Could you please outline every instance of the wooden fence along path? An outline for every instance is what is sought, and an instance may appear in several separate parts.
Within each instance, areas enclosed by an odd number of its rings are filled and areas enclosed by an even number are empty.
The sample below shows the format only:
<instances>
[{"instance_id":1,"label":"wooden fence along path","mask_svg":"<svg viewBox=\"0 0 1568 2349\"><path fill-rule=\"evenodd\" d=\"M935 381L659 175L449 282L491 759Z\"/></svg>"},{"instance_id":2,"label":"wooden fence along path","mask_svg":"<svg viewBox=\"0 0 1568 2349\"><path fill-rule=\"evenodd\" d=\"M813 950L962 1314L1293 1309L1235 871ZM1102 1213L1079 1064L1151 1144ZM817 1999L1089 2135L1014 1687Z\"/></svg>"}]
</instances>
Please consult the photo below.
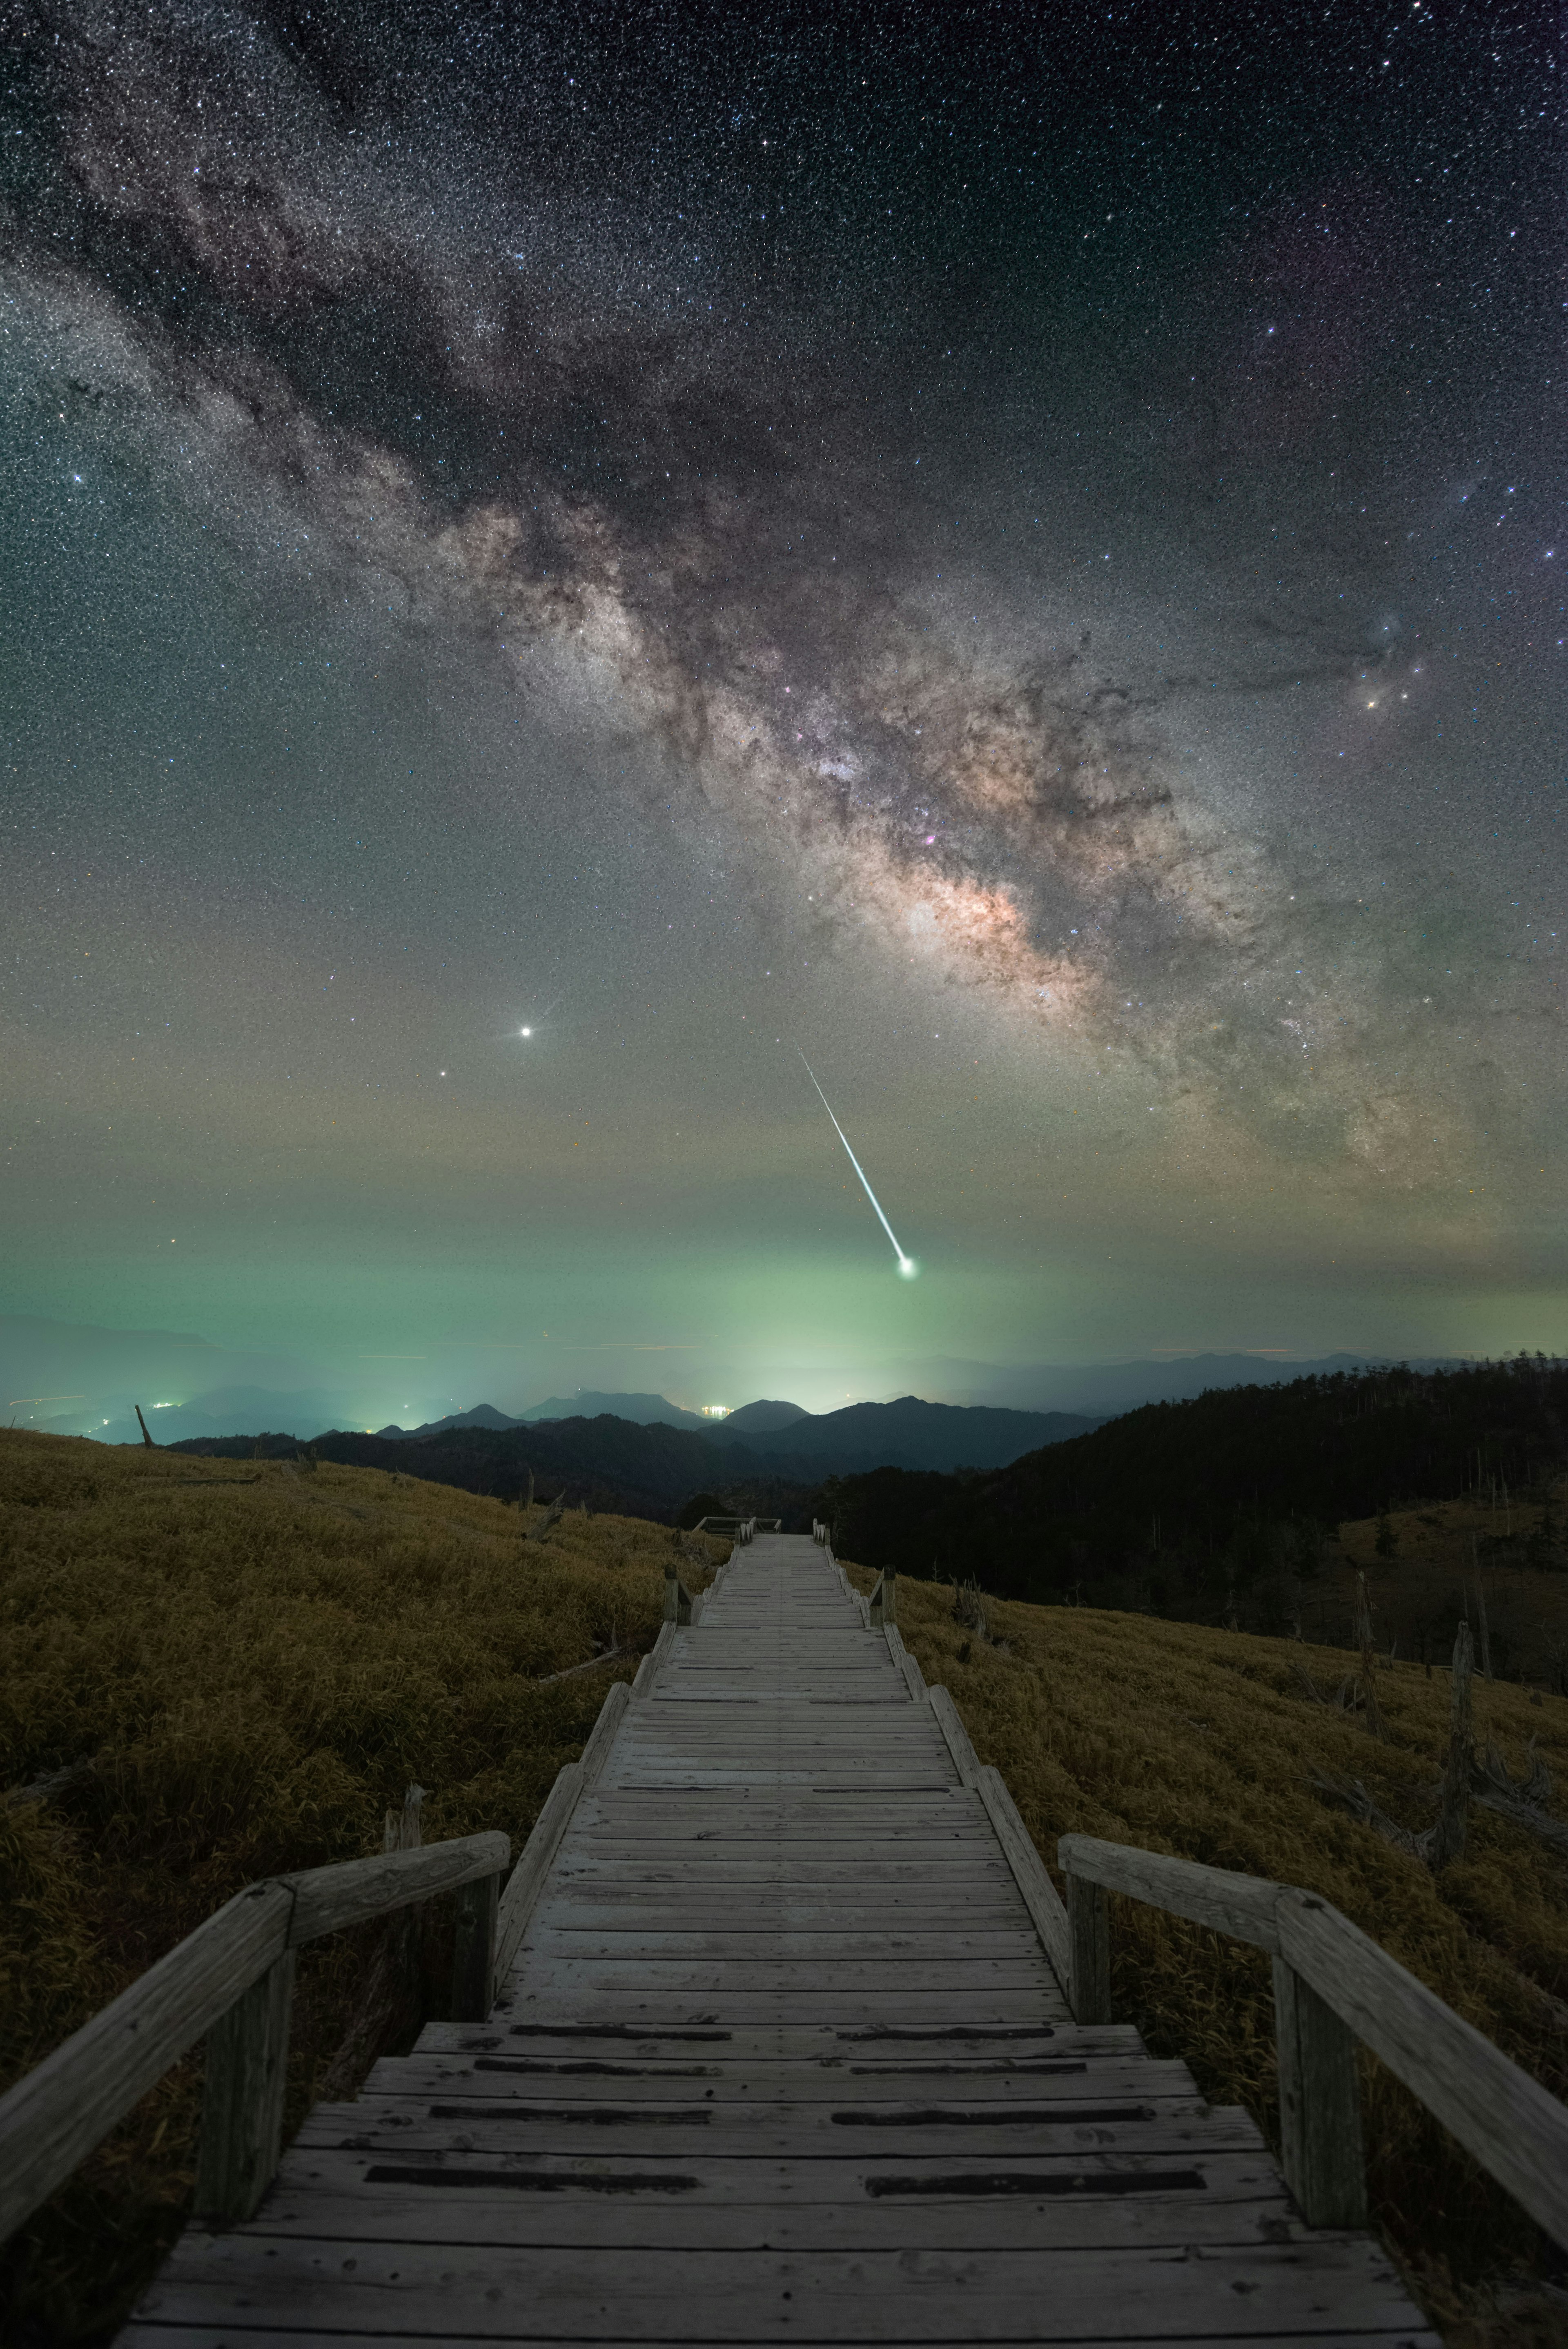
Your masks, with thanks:
<instances>
[{"instance_id":1,"label":"wooden fence along path","mask_svg":"<svg viewBox=\"0 0 1568 2349\"><path fill-rule=\"evenodd\" d=\"M1437 2346L1379 2248L1359 2230L1307 2227L1247 2116L1205 2106L1182 2064L1150 2059L1132 2028L1075 2023L1047 1948L1095 1970L1104 1899L1085 1899L1070 1923L993 1771L981 1771L944 1692L929 1692L898 1639L811 1538L758 1536L675 1622L559 1788L501 1903L502 1981L488 2023L431 2025L410 2057L379 2063L357 2101L315 2110L253 2220L218 2233L189 2229L120 2339L126 2349L309 2349L330 2343L1251 2343Z\"/></svg>"}]
</instances>

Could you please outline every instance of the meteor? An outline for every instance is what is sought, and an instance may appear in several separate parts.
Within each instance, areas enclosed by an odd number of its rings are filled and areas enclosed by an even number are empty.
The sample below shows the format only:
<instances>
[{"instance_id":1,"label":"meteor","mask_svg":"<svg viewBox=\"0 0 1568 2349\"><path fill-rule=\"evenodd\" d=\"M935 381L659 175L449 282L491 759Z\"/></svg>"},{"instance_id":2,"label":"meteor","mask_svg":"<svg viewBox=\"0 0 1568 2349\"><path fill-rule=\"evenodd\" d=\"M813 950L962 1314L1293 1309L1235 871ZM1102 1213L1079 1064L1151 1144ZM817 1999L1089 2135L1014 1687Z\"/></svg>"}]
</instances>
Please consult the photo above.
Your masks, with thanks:
<instances>
[{"instance_id":1,"label":"meteor","mask_svg":"<svg viewBox=\"0 0 1568 2349\"><path fill-rule=\"evenodd\" d=\"M877 1216L895 1250L899 1275L907 1279L916 1278L919 1268L918 1262L904 1252L868 1181L802 1050L800 1057L862 1185Z\"/></svg>"}]
</instances>

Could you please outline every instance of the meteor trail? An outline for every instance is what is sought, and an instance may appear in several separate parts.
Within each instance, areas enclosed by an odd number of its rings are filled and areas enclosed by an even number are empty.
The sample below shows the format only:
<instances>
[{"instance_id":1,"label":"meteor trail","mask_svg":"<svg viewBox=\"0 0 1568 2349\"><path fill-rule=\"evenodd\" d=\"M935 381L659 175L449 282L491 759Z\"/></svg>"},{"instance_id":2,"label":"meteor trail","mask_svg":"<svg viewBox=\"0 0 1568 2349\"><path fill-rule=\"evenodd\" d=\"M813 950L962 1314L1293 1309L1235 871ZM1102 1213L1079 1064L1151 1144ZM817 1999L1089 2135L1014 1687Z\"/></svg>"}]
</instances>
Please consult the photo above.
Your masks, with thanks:
<instances>
[{"instance_id":1,"label":"meteor trail","mask_svg":"<svg viewBox=\"0 0 1568 2349\"><path fill-rule=\"evenodd\" d=\"M800 1057L862 1185L877 1217L894 1248L900 1276L906 1278L913 1278L919 1271L918 1262L904 1252L868 1181L802 1050Z\"/></svg>"}]
</instances>

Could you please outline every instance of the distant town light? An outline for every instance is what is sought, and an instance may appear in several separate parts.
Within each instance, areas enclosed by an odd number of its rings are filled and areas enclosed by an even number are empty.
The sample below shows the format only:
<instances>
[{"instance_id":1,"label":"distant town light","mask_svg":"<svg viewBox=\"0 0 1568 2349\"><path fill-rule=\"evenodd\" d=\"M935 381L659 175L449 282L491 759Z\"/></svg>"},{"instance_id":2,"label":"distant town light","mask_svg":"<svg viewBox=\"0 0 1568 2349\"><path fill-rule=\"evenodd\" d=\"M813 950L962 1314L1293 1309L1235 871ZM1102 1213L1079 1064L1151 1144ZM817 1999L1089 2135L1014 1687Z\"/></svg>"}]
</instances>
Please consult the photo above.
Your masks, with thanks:
<instances>
[{"instance_id":1,"label":"distant town light","mask_svg":"<svg viewBox=\"0 0 1568 2349\"><path fill-rule=\"evenodd\" d=\"M700 1415L711 1419L718 1420L729 1416L732 1407L720 1403L713 1403L699 1407Z\"/></svg>"}]
</instances>

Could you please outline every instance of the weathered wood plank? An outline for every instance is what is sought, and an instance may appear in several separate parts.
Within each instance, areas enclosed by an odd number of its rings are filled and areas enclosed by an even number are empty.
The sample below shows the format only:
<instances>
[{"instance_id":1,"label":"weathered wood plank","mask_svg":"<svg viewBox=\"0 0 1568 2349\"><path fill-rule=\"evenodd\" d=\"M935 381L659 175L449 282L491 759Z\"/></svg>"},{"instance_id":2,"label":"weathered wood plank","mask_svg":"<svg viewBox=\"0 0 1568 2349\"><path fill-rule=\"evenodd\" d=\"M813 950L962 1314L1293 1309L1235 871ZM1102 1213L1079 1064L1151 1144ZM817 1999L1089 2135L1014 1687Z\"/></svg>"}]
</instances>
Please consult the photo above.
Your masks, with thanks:
<instances>
[{"instance_id":1,"label":"weathered wood plank","mask_svg":"<svg viewBox=\"0 0 1568 2349\"><path fill-rule=\"evenodd\" d=\"M982 2071L972 2062L940 2050L894 2069L884 2064L727 2068L708 2050L695 2046L683 2064L669 2061L649 2071L632 2058L536 2058L515 2041L507 2048L473 2056L421 2053L378 2062L358 2092L361 2101L369 2096L447 2097L456 2095L551 2106L610 2103L629 2111L688 2106L696 2095L718 2112L734 2106L807 2112L819 2106L961 2106L966 2112L1023 2104L1197 2097L1198 2091L1184 2063L1139 2055L1096 2061L1058 2056L1054 2050L1010 2071Z\"/></svg>"},{"instance_id":2,"label":"weathered wood plank","mask_svg":"<svg viewBox=\"0 0 1568 2349\"><path fill-rule=\"evenodd\" d=\"M1071 1974L1071 1948L1065 1909L1025 1828L1000 1773L989 1764L979 1771L975 1787L1016 1881L1058 1982L1065 1985Z\"/></svg>"},{"instance_id":3,"label":"weathered wood plank","mask_svg":"<svg viewBox=\"0 0 1568 2349\"><path fill-rule=\"evenodd\" d=\"M597 2160L641 2164L653 2158L752 2161L826 2157L926 2163L947 2172L956 2161L1004 2170L1054 2155L1145 2153L1179 2163L1197 2151L1262 2151L1261 2137L1244 2116L1158 2111L1147 2119L1091 2120L1066 2113L1039 2121L987 2116L982 2122L837 2127L826 2119L753 2126L638 2118L610 2127L587 2119L524 2117L472 2101L379 2111L380 2099L364 2107L331 2108L308 2119L296 2141L297 2148L333 2147L401 2160L413 2147L504 2154L592 2154Z\"/></svg>"},{"instance_id":4,"label":"weathered wood plank","mask_svg":"<svg viewBox=\"0 0 1568 2349\"><path fill-rule=\"evenodd\" d=\"M1568 2110L1336 1909L1305 1893L1287 1889L1280 1892L1277 1912L1281 1956L1498 2179L1560 2246L1568 2249Z\"/></svg>"},{"instance_id":5,"label":"weathered wood plank","mask_svg":"<svg viewBox=\"0 0 1568 2349\"><path fill-rule=\"evenodd\" d=\"M1272 1882L1074 1834L1058 1839L1058 1863L1064 1871L1277 1953L1280 1946L1274 1911L1280 1888Z\"/></svg>"},{"instance_id":6,"label":"weathered wood plank","mask_svg":"<svg viewBox=\"0 0 1568 2349\"><path fill-rule=\"evenodd\" d=\"M287 1941L292 1948L330 1932L370 1920L504 1869L511 1859L510 1838L503 1833L491 1831L409 1850L394 1851L275 1879L294 1893Z\"/></svg>"},{"instance_id":7,"label":"weathered wood plank","mask_svg":"<svg viewBox=\"0 0 1568 2349\"><path fill-rule=\"evenodd\" d=\"M1367 2220L1366 2185L1355 2034L1282 1958L1272 1960L1282 2159L1286 2178L1307 2220L1314 2225L1363 2227Z\"/></svg>"},{"instance_id":8,"label":"weathered wood plank","mask_svg":"<svg viewBox=\"0 0 1568 2349\"><path fill-rule=\"evenodd\" d=\"M276 2331L265 2326L173 2327L133 2323L116 2338L131 2349L342 2349L342 2335L310 2328ZM1367 2332L1336 2327L1328 2333L1270 2332L1265 2349L1444 2349L1439 2335L1413 2320L1407 2324ZM976 2335L970 2332L946 2340L892 2335L880 2336L881 2349L969 2349ZM429 2333L379 2329L375 2337L383 2349L429 2349ZM529 2349L576 2349L579 2336L528 2335ZM704 2340L703 2349L743 2349L738 2335L726 2341ZM778 2337L796 2344L804 2337L792 2331Z\"/></svg>"},{"instance_id":9,"label":"weathered wood plank","mask_svg":"<svg viewBox=\"0 0 1568 2349\"><path fill-rule=\"evenodd\" d=\"M248 2219L254 2212L275 2172L281 2149L296 1955L287 1948L214 2023L208 2036L205 2081L193 2206L199 2220L219 2224Z\"/></svg>"},{"instance_id":10,"label":"weathered wood plank","mask_svg":"<svg viewBox=\"0 0 1568 2349\"><path fill-rule=\"evenodd\" d=\"M423 2326L443 2338L524 2340L558 2331L578 2338L627 2341L810 2338L1087 2341L1242 2339L1285 2330L1308 2300L1320 2333L1339 2325L1398 2327L1409 2306L1388 2257L1367 2240L1337 2238L1188 2254L1173 2250L1058 2251L1045 2293L1034 2255L1007 2251L950 2253L912 2246L899 2252L579 2251L539 2247L521 2255L493 2248L359 2245L347 2292L337 2249L300 2240L187 2236L138 2309L138 2317L155 2320L176 2305L181 2323L310 2323L327 2287L369 2304L359 2324Z\"/></svg>"},{"instance_id":11,"label":"weathered wood plank","mask_svg":"<svg viewBox=\"0 0 1568 2349\"><path fill-rule=\"evenodd\" d=\"M450 2007L454 2021L483 2022L493 2006L497 1941L499 1875L492 1875L467 1884L458 1895Z\"/></svg>"},{"instance_id":12,"label":"weathered wood plank","mask_svg":"<svg viewBox=\"0 0 1568 2349\"><path fill-rule=\"evenodd\" d=\"M128 2111L286 1951L294 1903L292 1893L281 1884L265 1883L247 1889L225 1905L0 2099L0 2240L9 2235L54 2192Z\"/></svg>"},{"instance_id":13,"label":"weathered wood plank","mask_svg":"<svg viewBox=\"0 0 1568 2349\"><path fill-rule=\"evenodd\" d=\"M570 1822L582 1789L581 1763L567 1764L558 1774L499 1900L494 1952L494 1980L497 1986L505 1980L557 1849Z\"/></svg>"},{"instance_id":14,"label":"weathered wood plank","mask_svg":"<svg viewBox=\"0 0 1568 2349\"><path fill-rule=\"evenodd\" d=\"M932 1685L927 1692L929 1707L950 1754L961 1785L968 1789L978 1786L981 1766L949 1691L941 1685Z\"/></svg>"},{"instance_id":15,"label":"weathered wood plank","mask_svg":"<svg viewBox=\"0 0 1568 2349\"><path fill-rule=\"evenodd\" d=\"M535 1920L524 1944L544 1959L582 1963L606 1958L618 1960L634 1949L660 1961L688 1958L735 1959L769 1964L776 1960L903 1959L917 1957L930 1964L951 1958L1037 1960L1038 1940L1028 1922L962 1931L910 1931L893 1924L879 1928L844 1923L832 1928L812 1926L796 1931L778 1922L758 1920L742 1932L659 1930L636 1919L618 1932Z\"/></svg>"},{"instance_id":16,"label":"weathered wood plank","mask_svg":"<svg viewBox=\"0 0 1568 2349\"><path fill-rule=\"evenodd\" d=\"M1052 2053L1122 2060L1145 2052L1137 2032L1127 2024L1088 2030L1032 2017L1027 2023L912 2022L901 2013L898 2023L749 2025L732 2023L728 2016L694 2041L684 2024L595 2018L573 2003L559 2018L514 2023L498 2014L482 2027L438 2022L425 2025L415 2052L483 2053L509 2047L612 2054L618 2048L660 2048L676 2054L698 2047L732 2063L821 2065L825 2061L920 2062L934 2053L969 2060L1003 2060L1015 2053L1022 2061Z\"/></svg>"},{"instance_id":17,"label":"weathered wood plank","mask_svg":"<svg viewBox=\"0 0 1568 2349\"><path fill-rule=\"evenodd\" d=\"M1066 1878L1066 1909L1071 1963L1064 1986L1076 2020L1085 2024L1103 2023L1111 2020L1108 1902L1106 1893L1096 1881L1070 1871Z\"/></svg>"},{"instance_id":18,"label":"weathered wood plank","mask_svg":"<svg viewBox=\"0 0 1568 2349\"><path fill-rule=\"evenodd\" d=\"M628 1682L617 1682L608 1692L578 1762L585 1790L597 1781L615 1743L631 1698L631 1688Z\"/></svg>"}]
</instances>

